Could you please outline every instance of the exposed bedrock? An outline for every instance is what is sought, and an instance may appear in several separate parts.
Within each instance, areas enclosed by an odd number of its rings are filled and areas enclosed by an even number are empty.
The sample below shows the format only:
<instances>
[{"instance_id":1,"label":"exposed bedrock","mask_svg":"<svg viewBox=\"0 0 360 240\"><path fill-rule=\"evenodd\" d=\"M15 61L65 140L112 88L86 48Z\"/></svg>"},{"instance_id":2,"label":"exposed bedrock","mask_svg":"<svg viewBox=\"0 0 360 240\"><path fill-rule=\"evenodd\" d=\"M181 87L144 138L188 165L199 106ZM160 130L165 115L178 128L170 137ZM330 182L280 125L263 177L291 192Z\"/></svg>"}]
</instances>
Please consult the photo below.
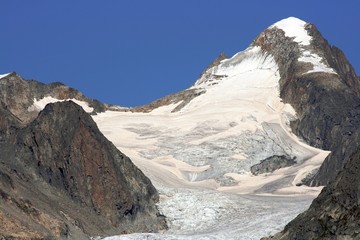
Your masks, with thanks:
<instances>
[{"instance_id":1,"label":"exposed bedrock","mask_svg":"<svg viewBox=\"0 0 360 240\"><path fill-rule=\"evenodd\" d=\"M15 127L13 131L8 131L6 127L0 130L11 132L2 135L3 139L0 143L0 225L0 235L6 238L27 239L42 239L48 237L78 239L82 239L86 236L110 235L114 234L136 232L156 232L166 228L165 218L160 215L155 205L159 197L156 190L148 178L122 153L109 141L103 136L90 116L79 106L72 101L48 104L35 120L28 125L20 129ZM0 123L15 121L11 114Z\"/></svg>"}]
</instances>

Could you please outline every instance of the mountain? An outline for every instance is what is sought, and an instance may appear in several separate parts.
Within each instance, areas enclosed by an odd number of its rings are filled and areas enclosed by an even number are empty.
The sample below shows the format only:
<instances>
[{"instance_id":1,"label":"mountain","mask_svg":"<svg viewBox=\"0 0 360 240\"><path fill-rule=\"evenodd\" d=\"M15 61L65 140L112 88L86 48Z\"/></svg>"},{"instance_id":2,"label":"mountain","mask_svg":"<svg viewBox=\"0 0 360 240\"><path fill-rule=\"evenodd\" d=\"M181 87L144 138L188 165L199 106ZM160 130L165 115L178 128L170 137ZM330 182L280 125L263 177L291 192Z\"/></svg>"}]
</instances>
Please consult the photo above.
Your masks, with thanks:
<instances>
[{"instance_id":1,"label":"mountain","mask_svg":"<svg viewBox=\"0 0 360 240\"><path fill-rule=\"evenodd\" d=\"M288 18L276 23L261 33L253 42L248 49L234 56L233 59L238 58L238 62L233 64L234 66L242 61L246 63L252 56L251 51L259 47L263 56L263 62L258 62L258 67L266 68L267 60L272 58L273 63L279 74L279 89L281 100L291 105L296 113L296 119L291 120L291 129L298 136L313 147L331 151L329 155L316 174L305 182L312 186L325 185L337 175L356 148L359 143L359 133L360 83L359 78L341 50L328 44L314 25L295 18ZM217 59L204 72L194 86L178 94L171 95L163 99L156 101L149 105L138 109L151 109L170 103L183 102L172 110L176 112L194 98L206 92L212 85L217 84L228 77L227 73L231 60L221 62ZM207 84L206 89L199 85ZM222 54L220 60L226 59ZM179 95L184 96L179 99Z\"/></svg>"},{"instance_id":2,"label":"mountain","mask_svg":"<svg viewBox=\"0 0 360 240\"><path fill-rule=\"evenodd\" d=\"M158 231L166 228L165 219L159 213L155 204L159 199L158 193L147 177L122 153L104 137L89 114L71 100L48 104L32 121L34 109L29 106L34 96L41 96L45 92L53 98L57 97L61 98L78 97L77 101L88 100L77 92L61 84L52 84L48 86L32 81L25 81L15 74L10 74L0 80L1 111L0 124L0 180L0 237L7 239L60 239L84 239L90 236L95 236L122 233L149 231ZM21 96L9 96L18 90Z\"/></svg>"},{"instance_id":3,"label":"mountain","mask_svg":"<svg viewBox=\"0 0 360 240\"><path fill-rule=\"evenodd\" d=\"M178 93L170 95L144 106L129 110L135 112L150 112L157 108L169 106L171 113L182 111L184 116L187 112L203 109L206 104L217 104L226 101L235 101L244 95L248 103L262 102L276 112L280 102L286 103L293 108L293 115L288 121L293 133L310 145L316 148L332 151L318 170L314 169L313 176L308 176L302 183L312 186L325 185L336 176L359 144L360 82L354 70L340 49L329 45L314 25L295 18L290 17L272 25L260 34L245 51L238 53L229 60L223 53L204 71L194 85L187 89ZM285 156L284 160L289 162L296 155L285 151L273 153L275 155ZM271 86L275 91L269 94L267 99L260 99L259 95L264 93ZM262 74L266 71L272 71L273 81L269 82L270 76ZM261 93L253 91L248 89L263 89ZM269 153L261 159L272 158ZM218 109L214 109L214 114L218 114ZM221 111L226 108L221 106ZM252 81L253 76L257 79Z\"/></svg>"},{"instance_id":4,"label":"mountain","mask_svg":"<svg viewBox=\"0 0 360 240\"><path fill-rule=\"evenodd\" d=\"M130 232L165 229L165 215L169 230L163 234L135 234L133 239L174 239L199 238L256 239L280 231L284 225L308 207L323 185L333 181L346 164L350 164L354 160L349 160L359 145L360 80L340 49L329 45L314 25L291 16L272 25L261 33L245 50L229 58L223 53L206 68L192 86L180 92L166 96L142 107L124 108L99 103L80 96L75 89L76 95L59 94L69 87L57 84L40 86L36 81L26 81L16 74L4 75L0 80L2 100L1 132L4 136L4 156L9 156L6 166L16 163L21 164L14 169L31 169L30 177L41 180L46 186L64 191L71 204L81 204L115 224L121 225L114 212L114 206L120 206L121 215L128 222L128 214L139 216L127 226L140 226ZM118 198L123 204L103 200L113 199L117 192L111 189L121 181L119 170L125 176L140 176L133 180L127 180L126 187L121 187L130 198ZM103 165L116 167L118 171L102 173L95 177L94 163L82 164L94 156L105 156ZM139 169L150 179L151 183L127 161L123 162L131 167L116 166L118 156L123 156L114 146L130 158ZM9 171L4 171L2 182L9 183L3 199L18 199L9 195L12 179ZM91 118L76 105L69 102L45 104L71 99L93 114ZM17 99L11 89L19 89L22 97ZM82 161L70 164L66 160L76 157ZM93 236L96 231L83 228L83 232ZM134 192L125 190L136 181ZM161 199L156 210L157 190ZM50 130L58 125L60 129L52 134ZM320 204L326 204L326 198L319 198ZM92 183L103 186L100 191ZM140 222L140 216L146 216L144 222ZM102 134L112 142L101 138ZM18 162L23 158L30 162ZM107 197L98 197L106 193ZM83 120L77 119L78 114Z\"/></svg>"}]
</instances>

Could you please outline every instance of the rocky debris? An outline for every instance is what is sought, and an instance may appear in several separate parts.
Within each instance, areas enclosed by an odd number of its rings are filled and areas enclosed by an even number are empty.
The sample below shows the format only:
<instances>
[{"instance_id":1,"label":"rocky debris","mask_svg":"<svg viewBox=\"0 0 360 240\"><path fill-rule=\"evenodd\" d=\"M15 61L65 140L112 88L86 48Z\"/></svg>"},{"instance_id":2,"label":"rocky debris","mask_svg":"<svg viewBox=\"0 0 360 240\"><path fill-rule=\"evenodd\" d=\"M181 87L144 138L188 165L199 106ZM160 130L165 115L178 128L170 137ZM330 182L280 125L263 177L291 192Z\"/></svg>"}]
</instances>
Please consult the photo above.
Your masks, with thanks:
<instances>
[{"instance_id":1,"label":"rocky debris","mask_svg":"<svg viewBox=\"0 0 360 240\"><path fill-rule=\"evenodd\" d=\"M0 236L5 238L28 239L49 239L54 238L83 239L88 236L113 235L121 233L161 231L166 228L165 218L161 216L155 205L159 197L157 191L146 176L123 154L109 141L103 136L90 116L78 105L70 101L48 104L35 120L26 126L19 129L15 127L11 134L2 134L3 139L0 143L0 226ZM8 114L9 121L15 121L13 115Z\"/></svg>"},{"instance_id":2,"label":"rocky debris","mask_svg":"<svg viewBox=\"0 0 360 240\"><path fill-rule=\"evenodd\" d=\"M263 240L270 239L279 239L283 240L290 239L297 239L301 240L310 239L360 239L360 179L359 173L360 169L360 149L359 146L355 153L352 155L342 171L338 175L335 180L329 183L312 203L308 210L300 214L285 227L283 231L271 237L263 238Z\"/></svg>"},{"instance_id":3,"label":"rocky debris","mask_svg":"<svg viewBox=\"0 0 360 240\"><path fill-rule=\"evenodd\" d=\"M304 46L299 44L289 37L285 36L284 31L275 27L267 29L258 36L252 44L261 47L264 52L272 55L279 66L280 80L280 96L284 102L289 103L296 110L298 119L292 122L291 126L294 133L312 146L326 150L330 150L331 154L325 160L319 171L307 184L312 185L325 185L336 176L359 144L360 120L360 100L359 95L360 84L354 70L341 51L337 48L330 46L313 24L306 24L305 29L312 38L311 44ZM324 63L334 70L334 72L308 72L313 68L312 64L299 60L305 51L310 52L322 58Z\"/></svg>"},{"instance_id":4,"label":"rocky debris","mask_svg":"<svg viewBox=\"0 0 360 240\"><path fill-rule=\"evenodd\" d=\"M260 161L260 163L253 165L250 169L251 173L255 175L257 175L265 173L270 173L278 169L291 166L292 165L296 164L295 158L292 158L288 156L283 155L277 156L279 155L275 155Z\"/></svg>"},{"instance_id":5,"label":"rocky debris","mask_svg":"<svg viewBox=\"0 0 360 240\"><path fill-rule=\"evenodd\" d=\"M32 121L37 117L39 110L31 108L35 99L39 100L48 96L61 100L74 99L88 103L88 105L94 109L94 113L106 111L106 106L97 100L94 100L86 97L80 92L61 83L57 82L49 84L45 84L34 80L25 80L15 72L0 79L0 100L6 108L9 111L14 115L25 125Z\"/></svg>"}]
</instances>

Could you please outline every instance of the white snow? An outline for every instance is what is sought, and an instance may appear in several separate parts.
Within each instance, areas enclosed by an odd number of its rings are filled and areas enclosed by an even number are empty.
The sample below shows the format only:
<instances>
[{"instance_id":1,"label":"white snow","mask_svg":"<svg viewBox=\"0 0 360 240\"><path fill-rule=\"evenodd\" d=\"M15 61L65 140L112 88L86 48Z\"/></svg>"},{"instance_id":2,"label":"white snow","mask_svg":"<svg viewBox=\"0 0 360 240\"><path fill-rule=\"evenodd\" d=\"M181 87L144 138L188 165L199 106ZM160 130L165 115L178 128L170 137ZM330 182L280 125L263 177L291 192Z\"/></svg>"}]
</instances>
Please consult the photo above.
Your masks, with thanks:
<instances>
[{"instance_id":1,"label":"white snow","mask_svg":"<svg viewBox=\"0 0 360 240\"><path fill-rule=\"evenodd\" d=\"M309 45L311 41L312 38L308 34L304 27L305 27L306 22L297 18L293 17L289 17L289 18L284 19L270 26L272 27L276 27L283 30L285 32L285 36L289 37L293 37L295 42L299 43L303 45Z\"/></svg>"},{"instance_id":2,"label":"white snow","mask_svg":"<svg viewBox=\"0 0 360 240\"><path fill-rule=\"evenodd\" d=\"M0 79L5 77L9 75L11 73L6 73L8 74L0 74Z\"/></svg>"},{"instance_id":3,"label":"white snow","mask_svg":"<svg viewBox=\"0 0 360 240\"><path fill-rule=\"evenodd\" d=\"M337 74L333 69L327 66L323 63L323 59L321 57L314 53L312 53L309 51L304 51L302 56L298 59L299 61L311 63L313 65L313 69L308 71L307 73L318 72L325 72L330 73Z\"/></svg>"},{"instance_id":4,"label":"white snow","mask_svg":"<svg viewBox=\"0 0 360 240\"><path fill-rule=\"evenodd\" d=\"M195 98L179 112L171 113L177 104L162 107L148 113L115 112L109 111L93 116L103 134L109 139L137 165L152 181L161 194L159 208L166 217L171 228L166 232L157 234L134 234L105 238L110 239L257 239L280 230L286 223L308 207L311 201L319 192L321 188L297 187L296 185L310 172L320 166L328 152L308 146L291 133L289 122L297 117L294 109L288 104L284 104L279 96L279 79L278 68L273 58L262 54L261 49L253 46L210 69L196 83L192 88L205 93ZM296 158L298 164L270 173L254 176L250 173L250 167L264 159L274 155L285 155Z\"/></svg>"},{"instance_id":5,"label":"white snow","mask_svg":"<svg viewBox=\"0 0 360 240\"><path fill-rule=\"evenodd\" d=\"M38 100L36 99L34 99L34 101L33 105L28 108L28 110L29 112L34 111L40 111L44 109L47 104L57 102L66 101L70 100L82 107L85 110L83 111L89 112L89 113L93 111L93 108L89 106L87 102L76 100L78 99L57 99L50 96L47 96L43 98Z\"/></svg>"}]
</instances>

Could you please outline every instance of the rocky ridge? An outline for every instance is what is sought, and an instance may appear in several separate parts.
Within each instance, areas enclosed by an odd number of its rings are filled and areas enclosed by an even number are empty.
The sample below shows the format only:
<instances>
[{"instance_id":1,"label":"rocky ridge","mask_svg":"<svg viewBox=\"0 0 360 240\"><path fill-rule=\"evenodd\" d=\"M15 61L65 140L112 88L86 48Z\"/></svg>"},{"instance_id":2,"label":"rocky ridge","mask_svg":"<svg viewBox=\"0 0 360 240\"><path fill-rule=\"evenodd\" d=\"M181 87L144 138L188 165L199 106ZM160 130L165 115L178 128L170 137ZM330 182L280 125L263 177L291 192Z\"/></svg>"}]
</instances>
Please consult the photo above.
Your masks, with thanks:
<instances>
[{"instance_id":1,"label":"rocky ridge","mask_svg":"<svg viewBox=\"0 0 360 240\"><path fill-rule=\"evenodd\" d=\"M165 218L159 213L155 204L158 200L158 193L148 178L122 153L102 135L90 115L74 102L66 101L48 104L34 119L34 113L27 111L34 96L41 98L45 92L59 98L85 98L78 92L60 84L46 86L33 81L27 82L16 74L11 74L0 80L0 113L0 226L0 237L7 239L84 239L90 236L112 235L122 233L160 231L166 228ZM21 97L11 96L18 89Z\"/></svg>"},{"instance_id":2,"label":"rocky ridge","mask_svg":"<svg viewBox=\"0 0 360 240\"><path fill-rule=\"evenodd\" d=\"M71 99L81 101L87 104L91 108L93 109L92 113L94 114L105 111L108 105L106 105L97 100L88 98L78 91L59 82L49 84L45 84L34 80L24 80L21 76L14 72L0 78L0 101L6 109L12 113L24 126L36 118L40 110L33 106L35 101L43 99L46 97L50 97L59 100L69 100Z\"/></svg>"},{"instance_id":3,"label":"rocky ridge","mask_svg":"<svg viewBox=\"0 0 360 240\"><path fill-rule=\"evenodd\" d=\"M331 155L328 156L319 171L313 176L307 177L306 184L313 185L323 185L334 179L337 174L348 160L359 144L359 112L360 108L359 79L342 52L338 49L329 45L319 32L314 25L301 22L303 29L309 39L308 43L302 42L293 36L289 36L279 25L274 25L267 29L254 40L251 47L260 47L264 55L273 57L277 64L280 76L280 95L284 102L289 103L297 112L297 119L291 123L292 131L313 146L332 151ZM206 89L198 86L202 84L210 87L217 84L228 76L214 74L215 70L225 60L220 58L207 68L192 87L183 91L158 100L146 106L130 109L122 109L122 111L132 111L149 112L159 107L174 104L173 112L180 110L198 96L206 93ZM6 122L11 122L15 126L23 124L22 118L17 117L16 112L5 109L0 111L8 112L17 118L7 117L0 120ZM9 128L5 127L2 131L9 135L17 132L13 127ZM55 176L51 181L59 182L59 176ZM46 176L50 175L42 169L42 175ZM282 166L284 162L280 161L277 165ZM271 166L269 171L278 168ZM5 172L4 182L8 179ZM284 158L286 166L288 159ZM264 165L267 169L268 161Z\"/></svg>"}]
</instances>

